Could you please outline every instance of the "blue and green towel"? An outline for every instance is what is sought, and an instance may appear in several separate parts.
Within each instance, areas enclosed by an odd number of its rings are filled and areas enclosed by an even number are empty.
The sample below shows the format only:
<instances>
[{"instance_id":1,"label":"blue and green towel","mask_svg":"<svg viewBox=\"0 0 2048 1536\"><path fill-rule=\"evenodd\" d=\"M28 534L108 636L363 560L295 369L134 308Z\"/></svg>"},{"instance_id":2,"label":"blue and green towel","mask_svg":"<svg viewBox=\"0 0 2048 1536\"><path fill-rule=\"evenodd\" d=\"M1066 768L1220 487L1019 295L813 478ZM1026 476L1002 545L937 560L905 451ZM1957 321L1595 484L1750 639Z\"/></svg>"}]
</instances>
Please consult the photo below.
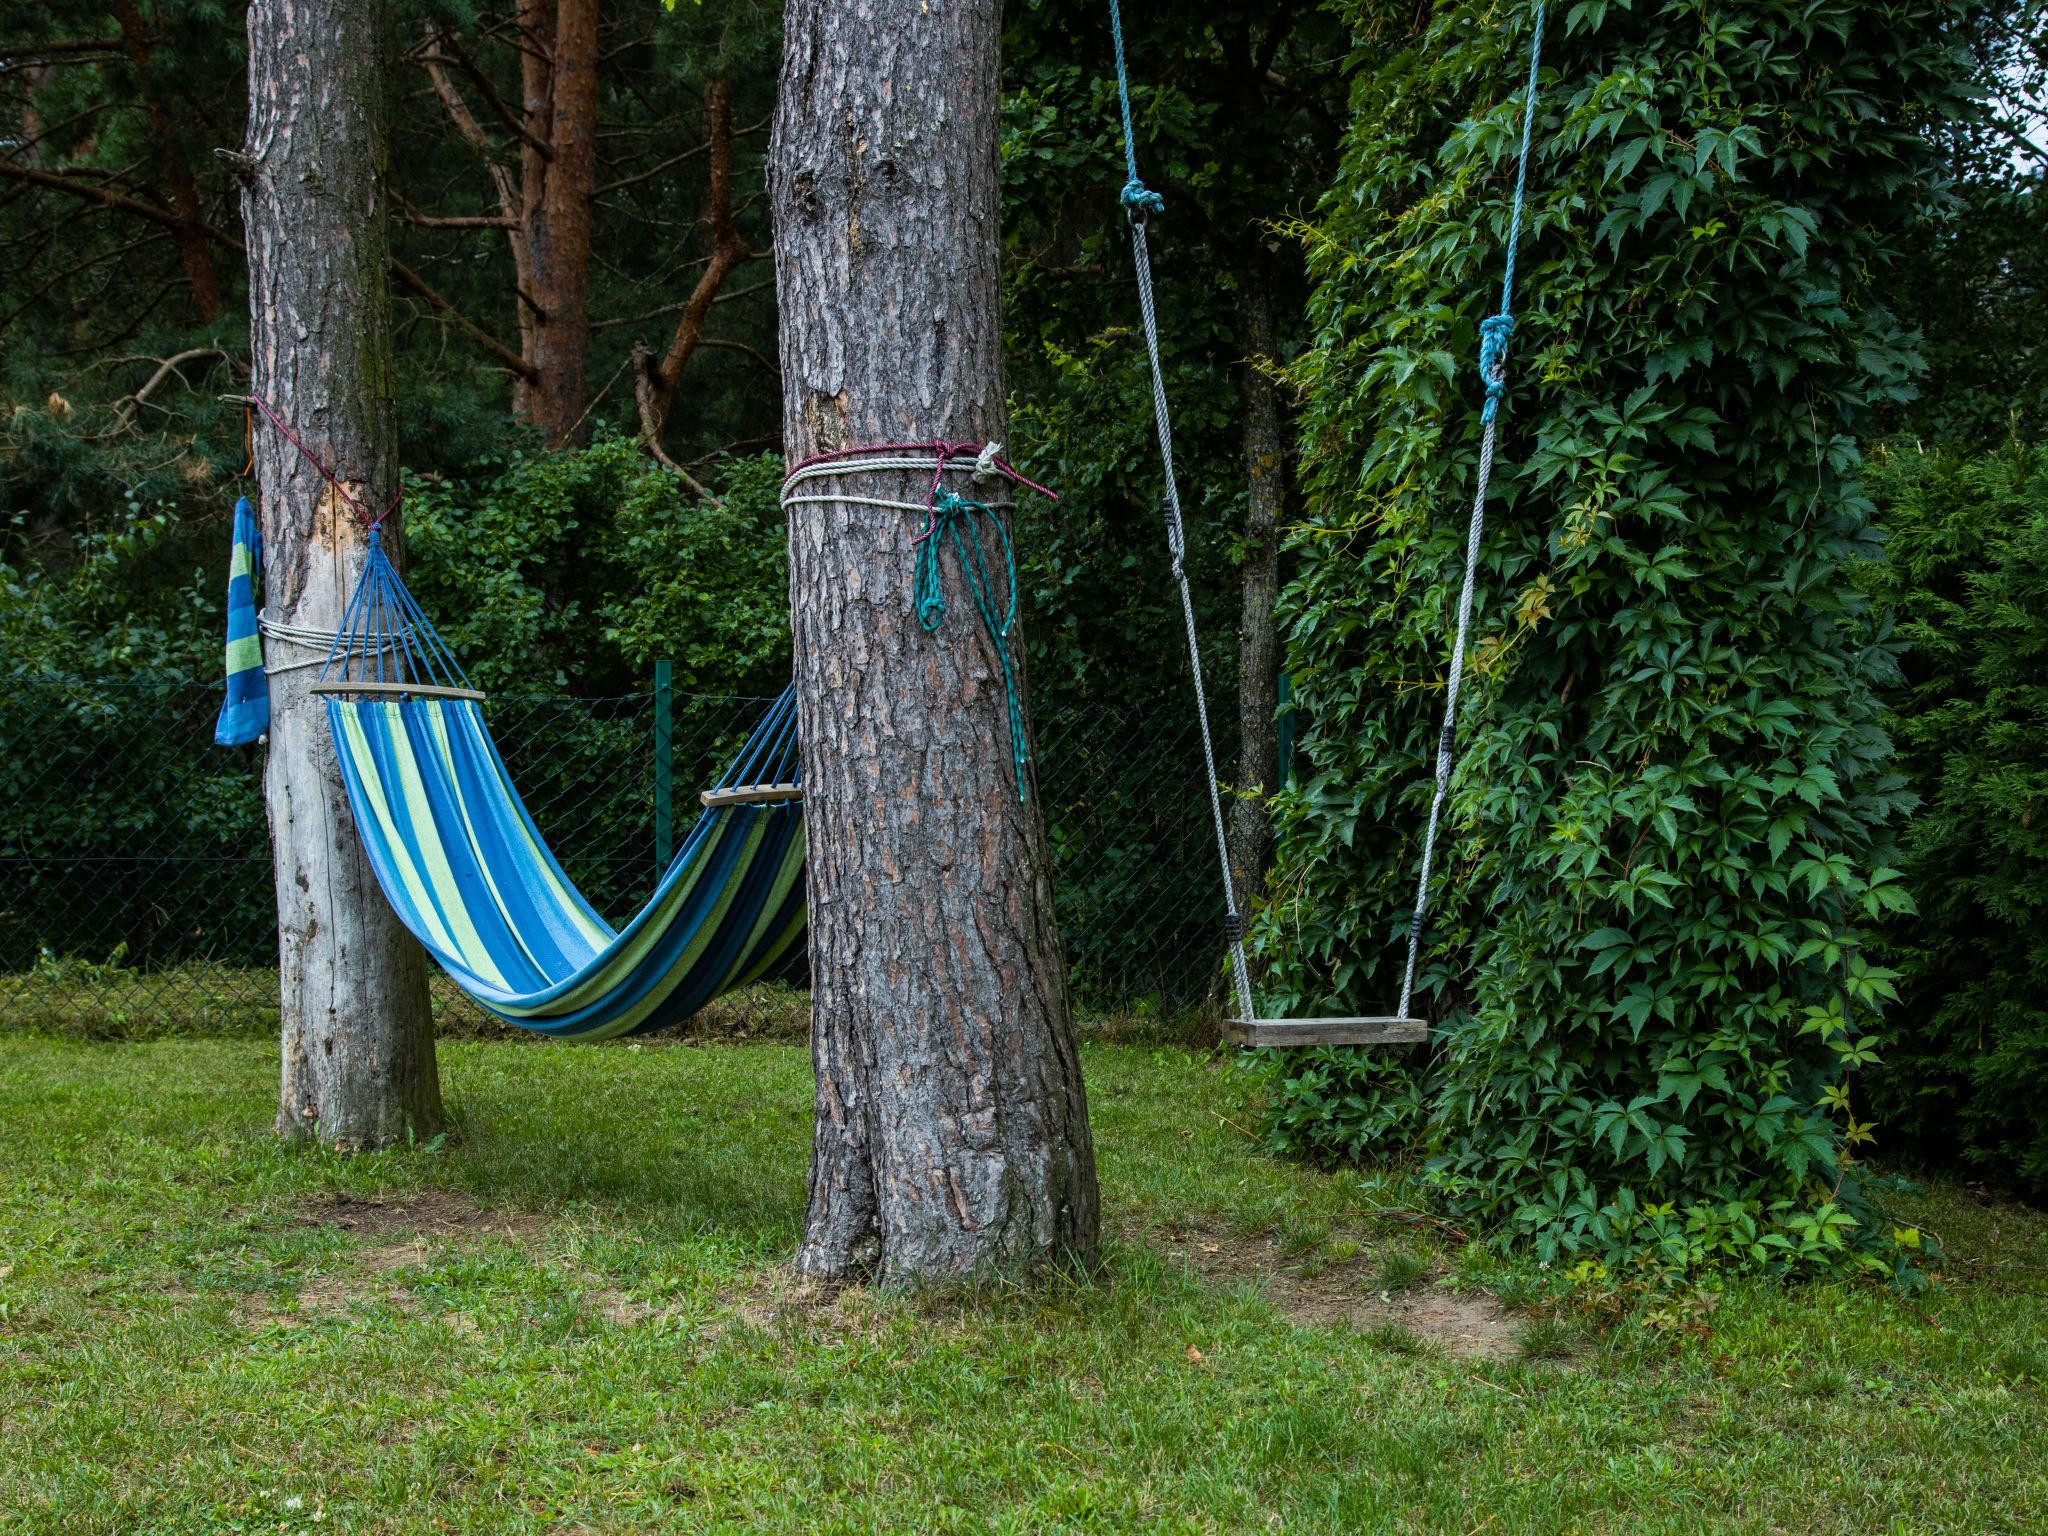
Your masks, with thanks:
<instances>
[{"instance_id":1,"label":"blue and green towel","mask_svg":"<svg viewBox=\"0 0 2048 1536\"><path fill-rule=\"evenodd\" d=\"M246 496L235 507L227 610L226 669L225 698L216 727L215 744L231 747L261 740L269 729L269 699L254 587L260 567L260 524Z\"/></svg>"}]
</instances>

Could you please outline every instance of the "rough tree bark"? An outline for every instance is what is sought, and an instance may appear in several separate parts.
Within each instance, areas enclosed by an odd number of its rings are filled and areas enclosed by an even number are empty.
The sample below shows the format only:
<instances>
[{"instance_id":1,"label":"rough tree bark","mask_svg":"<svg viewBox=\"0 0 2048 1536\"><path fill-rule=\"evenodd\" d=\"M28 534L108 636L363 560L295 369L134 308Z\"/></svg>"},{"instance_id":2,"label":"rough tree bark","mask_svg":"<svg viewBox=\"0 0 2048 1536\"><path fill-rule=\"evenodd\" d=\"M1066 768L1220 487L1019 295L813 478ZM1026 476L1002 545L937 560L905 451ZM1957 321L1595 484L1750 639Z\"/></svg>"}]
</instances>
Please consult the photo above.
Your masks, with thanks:
<instances>
[{"instance_id":1,"label":"rough tree bark","mask_svg":"<svg viewBox=\"0 0 2048 1536\"><path fill-rule=\"evenodd\" d=\"M250 116L241 169L250 276L253 384L365 504L382 507L397 484L394 380L383 180L386 162L378 0L254 0L249 8ZM313 668L275 674L265 784L278 904L283 1062L278 1131L346 1148L367 1148L438 1130L442 1115L423 955L383 901L355 837L320 701L307 693ZM332 630L366 551L363 521L277 433L257 436L266 606L281 622Z\"/></svg>"},{"instance_id":2,"label":"rough tree bark","mask_svg":"<svg viewBox=\"0 0 2048 1536\"><path fill-rule=\"evenodd\" d=\"M1232 880L1240 912L1263 890L1274 847L1265 798L1277 785L1276 734L1278 645L1274 614L1278 583L1278 523L1286 491L1285 446L1278 395L1270 371L1277 348L1271 275L1259 268L1247 280L1243 295L1245 447L1249 492L1245 534L1246 553L1242 571L1238 704L1240 748L1237 782L1239 797L1232 805L1228 836Z\"/></svg>"},{"instance_id":3,"label":"rough tree bark","mask_svg":"<svg viewBox=\"0 0 2048 1536\"><path fill-rule=\"evenodd\" d=\"M520 381L515 392L515 410L541 428L551 443L561 444L579 433L587 402L588 292L597 142L598 0L521 0L519 15L524 47L521 56L526 134L521 143L528 288L521 297L532 309L530 334L535 378Z\"/></svg>"},{"instance_id":4,"label":"rough tree bark","mask_svg":"<svg viewBox=\"0 0 2048 1536\"><path fill-rule=\"evenodd\" d=\"M841 502L793 510L789 538L796 677L805 760L816 1112L807 1224L796 1267L822 1279L908 1279L1092 1262L1098 1230L1098 1187L1036 797L1018 802L999 662L948 560L955 612L936 636L919 631L908 600L915 516ZM905 0L791 0L771 163L784 387L784 436L792 461L821 450L887 441L1001 439L1005 426L997 266L998 6ZM919 474L873 473L805 488L921 501Z\"/></svg>"}]
</instances>

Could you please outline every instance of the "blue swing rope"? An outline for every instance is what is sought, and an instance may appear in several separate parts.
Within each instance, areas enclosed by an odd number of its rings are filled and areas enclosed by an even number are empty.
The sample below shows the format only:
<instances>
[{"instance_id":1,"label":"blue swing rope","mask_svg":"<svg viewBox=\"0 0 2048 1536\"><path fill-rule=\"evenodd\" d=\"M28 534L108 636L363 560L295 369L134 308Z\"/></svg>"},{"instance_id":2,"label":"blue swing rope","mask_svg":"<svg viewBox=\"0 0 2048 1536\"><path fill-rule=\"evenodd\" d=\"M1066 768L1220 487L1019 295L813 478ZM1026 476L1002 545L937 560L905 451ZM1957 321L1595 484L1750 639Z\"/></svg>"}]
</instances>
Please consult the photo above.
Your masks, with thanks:
<instances>
[{"instance_id":1,"label":"blue swing rope","mask_svg":"<svg viewBox=\"0 0 2048 1536\"><path fill-rule=\"evenodd\" d=\"M1498 411L1505 391L1508 345L1515 326L1512 305L1534 119L1538 101L1538 77L1545 10L1541 2L1535 7L1518 163L1507 244L1500 310L1481 323L1479 372L1487 394L1482 411L1482 438L1474 498L1471 507L1454 642L1448 675L1445 709L1438 740L1434 787L1426 831L1398 1010L1400 1018L1409 1016L1416 969L1428 911L1435 847L1455 761L1455 741L1462 676L1474 602L1487 494L1494 461Z\"/></svg>"},{"instance_id":2,"label":"blue swing rope","mask_svg":"<svg viewBox=\"0 0 2048 1536\"><path fill-rule=\"evenodd\" d=\"M1256 1018L1243 942L1244 930L1229 866L1228 843L1202 673L1192 595L1185 571L1186 539L1174 465L1169 404L1163 382L1147 231L1148 217L1164 212L1164 198L1143 184L1135 152L1135 132L1119 2L1108 0L1127 173L1119 198L1131 228L1136 279L1164 477L1168 546L1182 607L1222 882L1235 990L1243 1020ZM1397 1017L1408 1018L1415 970L1428 907L1435 844L1454 762L1455 724L1475 590L1486 497L1494 458L1497 417L1505 389L1508 344L1514 329L1512 303L1535 113L1545 5L1535 7L1516 181L1512 204L1500 311L1481 323L1479 371L1486 390L1478 480L1469 523L1465 569L1437 758L1436 777Z\"/></svg>"}]
</instances>

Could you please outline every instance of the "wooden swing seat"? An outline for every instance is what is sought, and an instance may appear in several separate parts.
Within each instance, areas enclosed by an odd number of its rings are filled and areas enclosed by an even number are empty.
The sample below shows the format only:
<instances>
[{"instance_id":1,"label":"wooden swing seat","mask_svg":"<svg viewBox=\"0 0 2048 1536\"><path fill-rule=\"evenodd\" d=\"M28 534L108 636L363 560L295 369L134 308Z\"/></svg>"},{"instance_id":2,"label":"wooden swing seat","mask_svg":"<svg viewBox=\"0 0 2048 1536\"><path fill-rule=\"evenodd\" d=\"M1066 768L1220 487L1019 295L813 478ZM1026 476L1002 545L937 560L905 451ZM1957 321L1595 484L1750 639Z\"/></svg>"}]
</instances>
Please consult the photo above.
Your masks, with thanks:
<instances>
[{"instance_id":1,"label":"wooden swing seat","mask_svg":"<svg viewBox=\"0 0 2048 1536\"><path fill-rule=\"evenodd\" d=\"M737 805L779 803L797 800L803 796L801 784L784 782L737 786L703 791L700 795L701 804L707 808Z\"/></svg>"},{"instance_id":2,"label":"wooden swing seat","mask_svg":"<svg viewBox=\"0 0 2048 1536\"><path fill-rule=\"evenodd\" d=\"M1388 1017L1322 1017L1294 1019L1227 1019L1222 1030L1226 1041L1250 1048L1278 1048L1412 1044L1427 1042L1428 1026L1423 1020Z\"/></svg>"}]
</instances>

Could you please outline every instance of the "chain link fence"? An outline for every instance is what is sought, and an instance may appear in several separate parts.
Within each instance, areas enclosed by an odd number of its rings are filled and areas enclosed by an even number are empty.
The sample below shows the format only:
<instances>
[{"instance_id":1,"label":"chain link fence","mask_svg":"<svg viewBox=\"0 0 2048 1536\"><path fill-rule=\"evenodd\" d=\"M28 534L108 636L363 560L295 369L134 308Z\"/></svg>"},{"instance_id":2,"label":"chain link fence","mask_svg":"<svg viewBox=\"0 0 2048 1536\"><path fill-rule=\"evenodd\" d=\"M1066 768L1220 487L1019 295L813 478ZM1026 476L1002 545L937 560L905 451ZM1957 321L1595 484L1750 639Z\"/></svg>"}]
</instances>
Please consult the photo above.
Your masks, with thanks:
<instances>
[{"instance_id":1,"label":"chain link fence","mask_svg":"<svg viewBox=\"0 0 2048 1536\"><path fill-rule=\"evenodd\" d=\"M180 680L11 679L0 692L0 1021L72 1028L98 1020L132 1034L192 1025L262 1027L276 1018L275 920L258 748L220 749L211 744L221 689ZM1050 713L1037 721L1038 772L1055 873L1057 904L1078 1005L1096 1013L1169 1013L1202 1006L1215 996L1221 940L1221 902L1193 719L1168 728L1104 704ZM570 876L602 914L622 922L650 895L657 876L657 702L652 694L613 698L493 697L486 712L513 779ZM676 694L668 707L674 846L697 811L696 790L715 778L767 701L741 697ZM436 989L447 1023L478 1016L450 985ZM803 983L801 957L785 981Z\"/></svg>"}]
</instances>

